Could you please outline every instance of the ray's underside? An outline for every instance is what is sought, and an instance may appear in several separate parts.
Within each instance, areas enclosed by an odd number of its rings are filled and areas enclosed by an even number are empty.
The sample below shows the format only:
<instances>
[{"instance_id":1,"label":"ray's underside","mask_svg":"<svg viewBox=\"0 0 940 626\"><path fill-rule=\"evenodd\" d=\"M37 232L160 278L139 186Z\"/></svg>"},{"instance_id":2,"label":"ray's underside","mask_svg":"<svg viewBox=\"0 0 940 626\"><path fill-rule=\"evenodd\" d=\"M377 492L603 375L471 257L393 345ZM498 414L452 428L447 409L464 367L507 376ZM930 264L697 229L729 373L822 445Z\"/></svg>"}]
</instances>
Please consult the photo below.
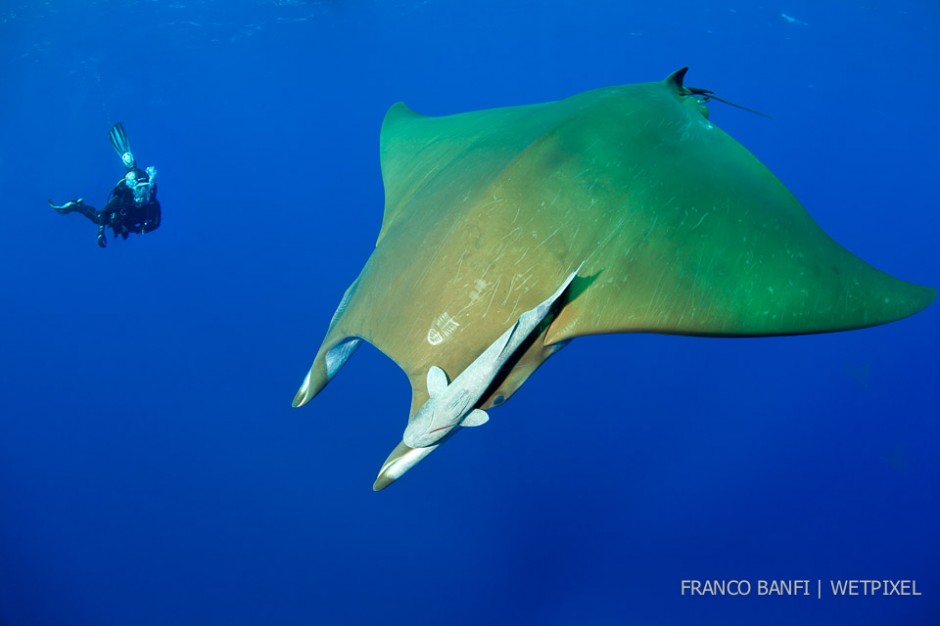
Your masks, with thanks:
<instances>
[{"instance_id":1,"label":"ray's underside","mask_svg":"<svg viewBox=\"0 0 940 626\"><path fill-rule=\"evenodd\" d=\"M424 379L432 365L456 376L526 311L552 293L570 271L584 264L558 313L525 346L479 404L483 409L507 399L544 360L568 340L584 335L621 332L653 332L717 336L753 336L826 332L860 328L902 319L928 306L935 290L901 281L868 265L829 238L782 183L747 150L710 121L700 97L682 85L683 69L661 82L602 88L552 103L480 111L436 118L420 116L401 104L391 107L383 125L380 144L387 205L375 250L344 297L294 404L303 405L321 391L362 339L373 344L406 371L413 389L412 414L429 399ZM429 453L399 444L375 483L379 489L398 477L395 468L410 467Z\"/></svg>"}]
</instances>

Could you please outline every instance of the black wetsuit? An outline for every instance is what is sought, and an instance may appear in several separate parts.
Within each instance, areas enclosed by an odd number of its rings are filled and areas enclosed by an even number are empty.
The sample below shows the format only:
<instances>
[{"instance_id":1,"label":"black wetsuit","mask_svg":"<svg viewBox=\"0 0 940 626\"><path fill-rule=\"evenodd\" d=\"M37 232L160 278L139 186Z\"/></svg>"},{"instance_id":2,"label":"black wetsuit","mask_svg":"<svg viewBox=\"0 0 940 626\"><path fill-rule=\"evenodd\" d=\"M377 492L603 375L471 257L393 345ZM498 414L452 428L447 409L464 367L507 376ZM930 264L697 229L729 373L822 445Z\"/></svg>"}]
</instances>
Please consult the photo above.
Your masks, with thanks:
<instances>
[{"instance_id":1,"label":"black wetsuit","mask_svg":"<svg viewBox=\"0 0 940 626\"><path fill-rule=\"evenodd\" d=\"M104 232L106 227L110 227L115 237L120 235L126 240L129 233L147 233L157 229L161 220L161 207L156 197L157 185L153 184L149 192L149 200L140 204L135 201L133 189L128 186L126 178L122 178L111 192L107 204L100 211L80 201L75 201L56 209L61 213L78 212L98 225L98 245L103 248L107 245ZM149 183L149 177L145 170L134 168L126 171L135 171L137 184Z\"/></svg>"},{"instance_id":2,"label":"black wetsuit","mask_svg":"<svg viewBox=\"0 0 940 626\"><path fill-rule=\"evenodd\" d=\"M104 226L110 226L115 236L121 235L126 240L128 233L145 233L155 230L159 227L161 218L161 207L156 197L157 187L155 183L151 186L148 201L139 205L135 202L133 190L127 185L126 179L122 179L111 192L108 202L100 214L99 226L102 232ZM138 184L149 183L149 176L144 170L134 169Z\"/></svg>"}]
</instances>

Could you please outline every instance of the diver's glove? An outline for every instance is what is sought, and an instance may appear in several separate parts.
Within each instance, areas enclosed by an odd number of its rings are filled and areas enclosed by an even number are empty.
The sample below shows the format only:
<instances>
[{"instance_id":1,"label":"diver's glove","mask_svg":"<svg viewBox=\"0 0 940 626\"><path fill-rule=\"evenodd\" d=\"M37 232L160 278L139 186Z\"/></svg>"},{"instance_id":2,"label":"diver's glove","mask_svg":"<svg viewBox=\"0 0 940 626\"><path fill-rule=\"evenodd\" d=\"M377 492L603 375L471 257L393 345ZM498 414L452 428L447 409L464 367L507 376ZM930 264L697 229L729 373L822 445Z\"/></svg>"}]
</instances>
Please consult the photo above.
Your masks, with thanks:
<instances>
[{"instance_id":1,"label":"diver's glove","mask_svg":"<svg viewBox=\"0 0 940 626\"><path fill-rule=\"evenodd\" d=\"M105 236L105 227L101 224L98 229L97 240L98 247L105 248L107 244Z\"/></svg>"}]
</instances>

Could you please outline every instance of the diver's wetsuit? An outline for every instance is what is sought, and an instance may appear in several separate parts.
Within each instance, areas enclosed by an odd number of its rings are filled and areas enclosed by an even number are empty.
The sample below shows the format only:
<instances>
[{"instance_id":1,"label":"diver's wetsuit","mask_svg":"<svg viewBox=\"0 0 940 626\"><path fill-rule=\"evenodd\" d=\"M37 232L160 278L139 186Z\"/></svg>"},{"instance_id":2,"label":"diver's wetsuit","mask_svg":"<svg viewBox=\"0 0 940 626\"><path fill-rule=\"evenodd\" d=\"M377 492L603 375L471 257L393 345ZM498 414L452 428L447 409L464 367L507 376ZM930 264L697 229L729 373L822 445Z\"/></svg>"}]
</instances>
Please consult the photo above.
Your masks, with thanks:
<instances>
[{"instance_id":1,"label":"diver's wetsuit","mask_svg":"<svg viewBox=\"0 0 940 626\"><path fill-rule=\"evenodd\" d=\"M56 205L49 201L49 205L61 214L77 212L98 225L97 244L103 248L107 245L105 237L105 227L111 227L113 234L127 239L129 233L143 234L158 229L161 221L161 207L156 198L156 184L151 181L157 170L149 166L146 170L138 169L122 124L116 123L109 133L112 145L121 158L125 166L125 176L114 187L104 208L100 211L87 204L80 198L61 205Z\"/></svg>"},{"instance_id":2,"label":"diver's wetsuit","mask_svg":"<svg viewBox=\"0 0 940 626\"><path fill-rule=\"evenodd\" d=\"M135 202L133 190L127 185L126 179L121 179L112 191L105 207L100 211L85 203L80 199L55 208L61 214L75 212L79 213L98 225L98 245L103 248L107 245L104 232L106 227L111 227L113 234L127 239L129 233L147 233L157 229L160 225L161 215L160 203L156 198L156 184L152 184L149 201L139 205ZM147 183L149 179L145 171L135 170L138 182Z\"/></svg>"}]
</instances>

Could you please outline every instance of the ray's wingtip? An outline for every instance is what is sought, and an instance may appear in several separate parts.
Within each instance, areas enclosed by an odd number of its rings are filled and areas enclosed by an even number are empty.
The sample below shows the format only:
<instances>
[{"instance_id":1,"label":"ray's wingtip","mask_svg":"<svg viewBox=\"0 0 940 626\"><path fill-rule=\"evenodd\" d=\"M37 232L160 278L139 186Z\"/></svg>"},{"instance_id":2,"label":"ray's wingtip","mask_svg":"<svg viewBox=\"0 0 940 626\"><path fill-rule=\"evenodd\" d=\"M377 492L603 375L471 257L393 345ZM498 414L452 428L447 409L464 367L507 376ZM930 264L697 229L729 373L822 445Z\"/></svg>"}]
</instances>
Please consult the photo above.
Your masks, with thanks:
<instances>
[{"instance_id":1,"label":"ray's wingtip","mask_svg":"<svg viewBox=\"0 0 940 626\"><path fill-rule=\"evenodd\" d=\"M292 401L292 408L298 408L305 405L311 400L313 396L310 392L310 388L313 370L312 366L311 368L307 373L300 387L296 393Z\"/></svg>"},{"instance_id":2,"label":"ray's wingtip","mask_svg":"<svg viewBox=\"0 0 940 626\"><path fill-rule=\"evenodd\" d=\"M308 403L310 399L307 393L307 388L305 384L297 391L291 402L292 408L298 408Z\"/></svg>"},{"instance_id":3,"label":"ray's wingtip","mask_svg":"<svg viewBox=\"0 0 940 626\"><path fill-rule=\"evenodd\" d=\"M375 493L383 490L393 483L396 479L389 476L383 472L380 472L373 484L372 489Z\"/></svg>"},{"instance_id":4,"label":"ray's wingtip","mask_svg":"<svg viewBox=\"0 0 940 626\"><path fill-rule=\"evenodd\" d=\"M373 485L373 491L381 491L397 480L437 448L437 444L422 448L411 448L401 441L391 452L383 464Z\"/></svg>"},{"instance_id":5,"label":"ray's wingtip","mask_svg":"<svg viewBox=\"0 0 940 626\"><path fill-rule=\"evenodd\" d=\"M920 289L920 297L919 302L916 302L911 315L918 313L928 308L935 301L938 292L936 288L930 286L918 285Z\"/></svg>"},{"instance_id":6,"label":"ray's wingtip","mask_svg":"<svg viewBox=\"0 0 940 626\"><path fill-rule=\"evenodd\" d=\"M390 454L380 469L372 487L373 492L378 492L383 490L396 481L407 469L402 470L400 466L400 461L407 453L402 454L402 448L407 447L401 442ZM406 449L411 450L411 448Z\"/></svg>"},{"instance_id":7,"label":"ray's wingtip","mask_svg":"<svg viewBox=\"0 0 940 626\"><path fill-rule=\"evenodd\" d=\"M930 286L896 281L904 287L882 298L884 305L891 313L888 321L898 321L919 313L931 306L937 295L937 289Z\"/></svg>"},{"instance_id":8,"label":"ray's wingtip","mask_svg":"<svg viewBox=\"0 0 940 626\"><path fill-rule=\"evenodd\" d=\"M931 304L933 303L936 298L938 292L936 288L929 286L923 286L924 290L924 301L923 308L927 308Z\"/></svg>"}]
</instances>

